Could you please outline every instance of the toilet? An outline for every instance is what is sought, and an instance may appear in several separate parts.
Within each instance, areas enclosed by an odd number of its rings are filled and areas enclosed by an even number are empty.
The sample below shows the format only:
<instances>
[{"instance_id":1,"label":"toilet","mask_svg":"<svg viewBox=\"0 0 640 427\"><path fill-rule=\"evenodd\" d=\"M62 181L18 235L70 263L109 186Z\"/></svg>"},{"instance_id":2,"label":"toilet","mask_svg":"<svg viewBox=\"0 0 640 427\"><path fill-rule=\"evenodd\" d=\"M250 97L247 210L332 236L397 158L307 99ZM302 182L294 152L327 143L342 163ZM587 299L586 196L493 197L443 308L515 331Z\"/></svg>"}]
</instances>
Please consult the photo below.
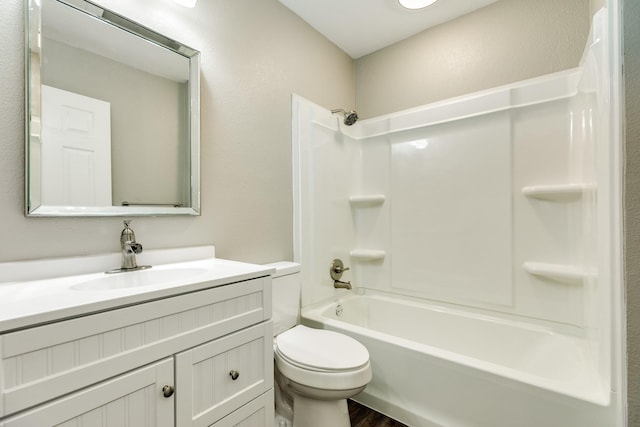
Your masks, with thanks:
<instances>
[{"instance_id":1,"label":"toilet","mask_svg":"<svg viewBox=\"0 0 640 427\"><path fill-rule=\"evenodd\" d=\"M299 325L299 316L301 277L299 264L290 262L280 262L268 265L276 269L272 283L274 332L275 396L276 427L350 427L350 422L346 400L362 391L373 377L367 349L355 339L336 332Z\"/></svg>"}]
</instances>

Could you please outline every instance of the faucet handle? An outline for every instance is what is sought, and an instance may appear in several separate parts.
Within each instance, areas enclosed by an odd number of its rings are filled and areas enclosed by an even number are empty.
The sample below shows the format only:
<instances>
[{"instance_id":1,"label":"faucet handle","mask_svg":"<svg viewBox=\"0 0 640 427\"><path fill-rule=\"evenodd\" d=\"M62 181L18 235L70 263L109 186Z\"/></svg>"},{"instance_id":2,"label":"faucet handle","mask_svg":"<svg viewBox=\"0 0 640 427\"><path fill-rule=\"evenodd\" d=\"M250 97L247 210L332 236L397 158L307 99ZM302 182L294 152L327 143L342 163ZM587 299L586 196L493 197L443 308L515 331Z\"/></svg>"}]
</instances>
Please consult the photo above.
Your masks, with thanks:
<instances>
[{"instance_id":1,"label":"faucet handle","mask_svg":"<svg viewBox=\"0 0 640 427\"><path fill-rule=\"evenodd\" d=\"M348 270L350 270L350 267L342 267L338 265L337 265L335 266L334 267L334 272L336 272L338 274L343 273Z\"/></svg>"}]
</instances>

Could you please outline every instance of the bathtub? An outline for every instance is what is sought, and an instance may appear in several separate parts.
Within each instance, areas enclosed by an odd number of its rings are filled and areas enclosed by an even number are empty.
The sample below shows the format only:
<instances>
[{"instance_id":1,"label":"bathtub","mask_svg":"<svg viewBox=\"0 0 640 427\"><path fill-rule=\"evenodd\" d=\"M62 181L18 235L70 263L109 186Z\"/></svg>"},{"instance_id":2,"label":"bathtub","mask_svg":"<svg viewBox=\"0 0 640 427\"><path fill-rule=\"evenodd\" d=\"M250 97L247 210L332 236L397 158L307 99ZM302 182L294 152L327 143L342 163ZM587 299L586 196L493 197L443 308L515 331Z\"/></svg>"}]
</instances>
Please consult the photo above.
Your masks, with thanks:
<instances>
[{"instance_id":1,"label":"bathtub","mask_svg":"<svg viewBox=\"0 0 640 427\"><path fill-rule=\"evenodd\" d=\"M543 326L467 312L390 294L360 288L329 301L302 308L302 324L345 333L361 342L369 349L374 376L373 380L355 400L412 426L429 427L556 427L605 427L610 419L611 391L597 369L597 350L585 339L555 332Z\"/></svg>"}]
</instances>

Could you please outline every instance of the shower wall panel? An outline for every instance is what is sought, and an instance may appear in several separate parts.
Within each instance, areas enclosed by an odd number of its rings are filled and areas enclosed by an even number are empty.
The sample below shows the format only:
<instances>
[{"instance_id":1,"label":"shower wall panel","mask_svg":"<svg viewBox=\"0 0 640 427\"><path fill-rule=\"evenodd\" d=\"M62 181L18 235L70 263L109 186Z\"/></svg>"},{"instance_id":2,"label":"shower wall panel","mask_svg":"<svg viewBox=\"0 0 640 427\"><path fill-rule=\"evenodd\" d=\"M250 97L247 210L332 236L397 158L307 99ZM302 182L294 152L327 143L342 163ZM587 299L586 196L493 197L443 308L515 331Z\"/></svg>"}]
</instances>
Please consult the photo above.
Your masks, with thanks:
<instances>
[{"instance_id":1,"label":"shower wall panel","mask_svg":"<svg viewBox=\"0 0 640 427\"><path fill-rule=\"evenodd\" d=\"M357 287L371 288L507 316L525 318L574 333L583 333L585 324L585 289L595 285L590 275L597 267L585 253L592 250L593 239L585 239L593 224L583 218L594 215L592 204L584 205L596 180L591 170L582 166L593 156L578 133L573 103L581 70L571 70L495 89L344 126L337 115L298 97L294 98L295 137L297 198L297 260L303 263L303 306L336 295L327 268L333 258L341 258L350 269L343 277Z\"/></svg>"},{"instance_id":2,"label":"shower wall panel","mask_svg":"<svg viewBox=\"0 0 640 427\"><path fill-rule=\"evenodd\" d=\"M535 321L559 323L562 330L584 325L584 284L531 274L523 267L532 261L553 266L587 266L588 262L581 254L591 242L585 242L584 196L576 192L552 201L523 195L523 189L587 182L592 176L573 174L576 144L572 120L572 93L565 88L575 85L571 71L550 77L560 92L543 97L541 102L529 103L524 94L538 93L536 80L522 83L522 91L511 96L502 89L432 106L422 111L422 120L414 120L415 111L402 112L387 120L386 129L373 121L364 121L361 127L377 130L381 135L361 139L363 177L359 192L363 194L386 194L386 201L380 206L351 209L355 227L356 248L380 248L387 254L383 259L370 261L353 260L354 279L359 286L452 304L529 318ZM501 104L512 103L513 99L524 100L517 108L500 109Z\"/></svg>"},{"instance_id":3,"label":"shower wall panel","mask_svg":"<svg viewBox=\"0 0 640 427\"><path fill-rule=\"evenodd\" d=\"M294 258L303 264L302 275L303 279L302 301L303 305L331 296L334 292L333 283L329 274L329 266L334 258L341 258L349 265L349 253L355 240L353 221L349 213L349 196L359 188L362 174L360 169L361 157L360 144L348 134L339 116L300 97L294 95L293 100L294 115L299 117L293 122L294 140L293 148L294 164L294 209L301 214L296 215L294 227L294 237L300 244L294 245Z\"/></svg>"},{"instance_id":4,"label":"shower wall panel","mask_svg":"<svg viewBox=\"0 0 640 427\"><path fill-rule=\"evenodd\" d=\"M458 122L443 124L395 134L391 137L390 154L391 268L392 272L391 289L398 292L408 291L419 292L425 297L460 302L480 302L511 306L513 301L512 258L513 249L512 210L512 159L511 123L509 114L504 112Z\"/></svg>"},{"instance_id":5,"label":"shower wall panel","mask_svg":"<svg viewBox=\"0 0 640 427\"><path fill-rule=\"evenodd\" d=\"M599 301L598 269L605 271L596 264L596 183L590 125L591 103L588 95L581 95L582 69L576 69L554 74L345 126L327 110L297 97L294 123L299 134L293 149L298 151L298 213L296 259L303 263L303 306L333 296L336 292L327 270L332 258L341 258L350 269L343 277L357 287L370 288L512 318L523 318L575 334L583 334L598 321L593 317L593 304ZM587 98L578 109L576 99ZM607 194L598 191L598 199Z\"/></svg>"}]
</instances>

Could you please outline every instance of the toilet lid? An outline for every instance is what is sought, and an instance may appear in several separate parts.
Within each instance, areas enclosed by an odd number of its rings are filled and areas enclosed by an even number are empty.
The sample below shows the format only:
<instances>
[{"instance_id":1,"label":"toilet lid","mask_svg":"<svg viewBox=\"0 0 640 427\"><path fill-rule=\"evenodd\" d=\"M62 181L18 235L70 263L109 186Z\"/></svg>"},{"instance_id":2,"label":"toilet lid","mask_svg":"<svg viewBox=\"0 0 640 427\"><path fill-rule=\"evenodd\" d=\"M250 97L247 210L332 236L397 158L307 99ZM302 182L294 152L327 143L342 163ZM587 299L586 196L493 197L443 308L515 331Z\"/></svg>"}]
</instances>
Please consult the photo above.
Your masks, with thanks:
<instances>
[{"instance_id":1,"label":"toilet lid","mask_svg":"<svg viewBox=\"0 0 640 427\"><path fill-rule=\"evenodd\" d=\"M309 328L301 324L275 337L278 354L294 364L312 369L336 371L353 370L367 364L369 360L369 354L367 350L361 343L350 337L336 332L326 330Z\"/></svg>"}]
</instances>

